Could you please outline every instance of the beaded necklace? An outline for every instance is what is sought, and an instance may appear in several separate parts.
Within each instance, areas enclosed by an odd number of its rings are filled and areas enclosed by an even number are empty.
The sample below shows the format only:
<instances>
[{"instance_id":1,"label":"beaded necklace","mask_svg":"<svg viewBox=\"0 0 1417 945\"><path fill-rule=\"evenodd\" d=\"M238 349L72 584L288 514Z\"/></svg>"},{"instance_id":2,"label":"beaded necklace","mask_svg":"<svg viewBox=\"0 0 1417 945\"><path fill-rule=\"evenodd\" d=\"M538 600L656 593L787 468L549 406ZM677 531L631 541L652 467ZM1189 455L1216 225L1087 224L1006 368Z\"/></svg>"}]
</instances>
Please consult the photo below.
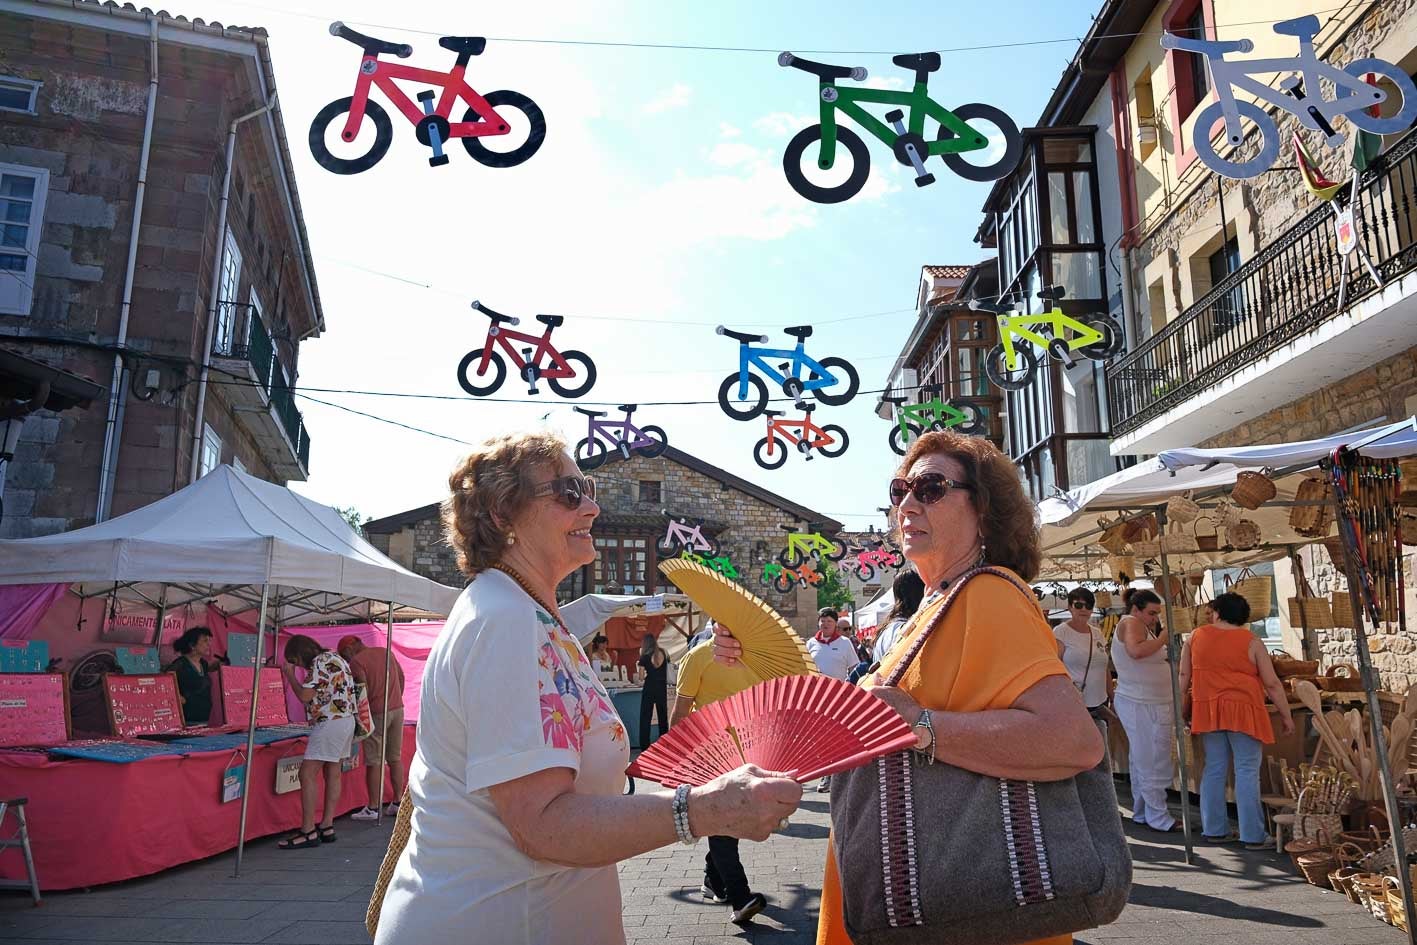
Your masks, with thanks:
<instances>
[{"instance_id":1,"label":"beaded necklace","mask_svg":"<svg viewBox=\"0 0 1417 945\"><path fill-rule=\"evenodd\" d=\"M529 584L518 572L507 565L499 563L491 567L505 574L509 577L540 607L549 615L553 617L562 629L566 628L557 608L547 606L537 593L531 588Z\"/></svg>"}]
</instances>

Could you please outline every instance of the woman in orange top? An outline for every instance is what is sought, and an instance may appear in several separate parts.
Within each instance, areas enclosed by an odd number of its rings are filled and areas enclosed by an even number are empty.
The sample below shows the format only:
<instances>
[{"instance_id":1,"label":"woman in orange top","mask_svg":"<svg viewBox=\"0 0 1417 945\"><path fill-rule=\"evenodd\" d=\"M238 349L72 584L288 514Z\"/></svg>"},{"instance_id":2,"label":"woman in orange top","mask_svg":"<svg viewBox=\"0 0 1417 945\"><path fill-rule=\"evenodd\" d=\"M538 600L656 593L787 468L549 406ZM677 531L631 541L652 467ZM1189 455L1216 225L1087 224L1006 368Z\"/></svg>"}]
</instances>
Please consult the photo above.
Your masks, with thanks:
<instances>
[{"instance_id":1,"label":"woman in orange top","mask_svg":"<svg viewBox=\"0 0 1417 945\"><path fill-rule=\"evenodd\" d=\"M1056 642L1035 601L1002 578L987 574L967 584L939 629L933 633L896 688L876 685L878 675L866 675L861 684L896 709L919 735L918 750L949 764L991 777L1040 781L1065 779L1096 766L1103 757L1104 744L1057 652ZM963 574L983 563L1010 569L1024 581L1034 578L1042 560L1034 510L1021 486L1015 465L986 439L946 431L928 433L914 441L889 489L903 553L924 581L928 595L880 667L882 677L909 651L912 637L928 625L944 602L944 591ZM818 945L851 945L844 923L841 881L829 842L817 938ZM722 629L716 639L717 658L731 663L742 650ZM1067 945L1070 935L1041 940L1034 945Z\"/></svg>"},{"instance_id":2,"label":"woman in orange top","mask_svg":"<svg viewBox=\"0 0 1417 945\"><path fill-rule=\"evenodd\" d=\"M1259 790L1259 773L1263 744L1272 744L1275 736L1263 696L1267 693L1280 712L1283 734L1293 734L1294 726L1286 695L1262 641L1249 630L1250 608L1246 599L1235 593L1220 594L1206 606L1208 624L1196 629L1183 650L1179 685L1192 704L1191 732L1201 735L1206 758L1200 790L1203 835L1213 842L1231 842L1226 804L1226 786L1230 757L1234 758L1236 804L1240 829L1239 839L1250 850L1267 849L1271 841L1266 837Z\"/></svg>"}]
</instances>

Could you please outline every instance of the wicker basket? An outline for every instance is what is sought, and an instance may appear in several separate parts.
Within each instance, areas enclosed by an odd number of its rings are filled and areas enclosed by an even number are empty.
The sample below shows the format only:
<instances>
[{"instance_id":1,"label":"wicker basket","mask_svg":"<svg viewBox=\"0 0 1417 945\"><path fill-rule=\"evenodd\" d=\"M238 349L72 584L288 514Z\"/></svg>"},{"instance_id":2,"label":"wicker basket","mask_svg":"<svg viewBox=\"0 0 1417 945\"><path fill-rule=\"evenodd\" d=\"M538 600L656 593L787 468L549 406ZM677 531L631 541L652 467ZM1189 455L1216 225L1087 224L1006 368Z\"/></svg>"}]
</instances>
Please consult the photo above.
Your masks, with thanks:
<instances>
[{"instance_id":1,"label":"wicker basket","mask_svg":"<svg viewBox=\"0 0 1417 945\"><path fill-rule=\"evenodd\" d=\"M1186 634L1194 630L1198 624L1195 607L1189 604L1172 602L1171 607L1170 623L1167 628L1172 634Z\"/></svg>"},{"instance_id":2,"label":"wicker basket","mask_svg":"<svg viewBox=\"0 0 1417 945\"><path fill-rule=\"evenodd\" d=\"M1257 575L1250 568L1244 568L1233 581L1227 574L1225 580L1226 589L1244 597L1250 605L1252 621L1263 620L1270 614L1273 597L1273 578ZM1317 672L1317 663L1315 669L1311 672Z\"/></svg>"},{"instance_id":3,"label":"wicker basket","mask_svg":"<svg viewBox=\"0 0 1417 945\"><path fill-rule=\"evenodd\" d=\"M1316 677L1319 670L1319 661L1315 660L1311 661L1297 659L1282 651L1275 651L1271 650L1270 656L1276 675L1282 679L1297 676Z\"/></svg>"},{"instance_id":4,"label":"wicker basket","mask_svg":"<svg viewBox=\"0 0 1417 945\"><path fill-rule=\"evenodd\" d=\"M1384 892L1388 913L1387 921L1403 931L1407 931L1407 919L1399 880L1393 876L1384 876ZM1377 915L1376 908L1373 913Z\"/></svg>"},{"instance_id":5,"label":"wicker basket","mask_svg":"<svg viewBox=\"0 0 1417 945\"><path fill-rule=\"evenodd\" d=\"M1194 521L1201 515L1201 507L1189 497L1179 496L1174 496L1167 500L1165 508L1168 522L1178 524L1186 524Z\"/></svg>"},{"instance_id":6,"label":"wicker basket","mask_svg":"<svg viewBox=\"0 0 1417 945\"><path fill-rule=\"evenodd\" d=\"M1129 543L1155 537L1159 532L1159 526L1155 514L1150 513L1132 518L1122 524L1122 535Z\"/></svg>"},{"instance_id":7,"label":"wicker basket","mask_svg":"<svg viewBox=\"0 0 1417 945\"><path fill-rule=\"evenodd\" d=\"M1351 883L1352 877L1362 872L1358 867L1344 866L1328 873L1328 883L1335 891L1344 895L1357 905L1360 901Z\"/></svg>"},{"instance_id":8,"label":"wicker basket","mask_svg":"<svg viewBox=\"0 0 1417 945\"><path fill-rule=\"evenodd\" d=\"M1289 624L1293 627L1303 627L1313 630L1319 629L1324 630L1334 628L1334 622L1330 603L1327 598L1317 597L1290 597L1288 601Z\"/></svg>"},{"instance_id":9,"label":"wicker basket","mask_svg":"<svg viewBox=\"0 0 1417 945\"><path fill-rule=\"evenodd\" d=\"M1367 855L1379 849L1387 842L1388 834L1374 824L1365 830L1346 831L1339 833L1338 840L1341 848L1351 847L1361 852L1355 863Z\"/></svg>"},{"instance_id":10,"label":"wicker basket","mask_svg":"<svg viewBox=\"0 0 1417 945\"><path fill-rule=\"evenodd\" d=\"M1198 550L1202 552L1214 552L1219 550L1219 529L1215 522L1208 516L1203 515L1196 518L1193 529ZM1203 521L1207 523L1211 530L1211 534L1202 534L1199 530Z\"/></svg>"},{"instance_id":11,"label":"wicker basket","mask_svg":"<svg viewBox=\"0 0 1417 945\"><path fill-rule=\"evenodd\" d=\"M397 863L411 835L411 819L414 805L406 787L401 799L398 813L392 828L389 844L377 875L365 919L365 927L371 937L376 937L383 900Z\"/></svg>"},{"instance_id":12,"label":"wicker basket","mask_svg":"<svg viewBox=\"0 0 1417 945\"><path fill-rule=\"evenodd\" d=\"M1142 560L1156 559L1161 554L1162 542L1151 539L1139 539L1131 543L1130 547L1134 555Z\"/></svg>"},{"instance_id":13,"label":"wicker basket","mask_svg":"<svg viewBox=\"0 0 1417 945\"><path fill-rule=\"evenodd\" d=\"M1291 701L1297 701L1296 687L1303 682L1307 682L1313 685L1317 688L1319 677L1315 675L1295 675L1284 677L1280 680L1288 694L1292 697Z\"/></svg>"},{"instance_id":14,"label":"wicker basket","mask_svg":"<svg viewBox=\"0 0 1417 945\"><path fill-rule=\"evenodd\" d=\"M1274 498L1277 492L1274 482L1262 472L1244 470L1237 475L1236 483L1231 492L1231 499L1241 507L1251 510L1256 510L1266 502Z\"/></svg>"},{"instance_id":15,"label":"wicker basket","mask_svg":"<svg viewBox=\"0 0 1417 945\"><path fill-rule=\"evenodd\" d=\"M1333 591L1330 595L1330 609L1333 616L1335 627L1351 627L1353 623L1351 596L1348 591Z\"/></svg>"},{"instance_id":16,"label":"wicker basket","mask_svg":"<svg viewBox=\"0 0 1417 945\"><path fill-rule=\"evenodd\" d=\"M1417 545L1417 517L1410 515L1401 515L1399 522L1402 543L1405 545Z\"/></svg>"},{"instance_id":17,"label":"wicker basket","mask_svg":"<svg viewBox=\"0 0 1417 945\"><path fill-rule=\"evenodd\" d=\"M1123 526L1119 524L1113 524L1105 518L1099 517L1098 524L1103 530L1096 543L1112 554L1120 554L1126 550L1127 541L1123 534Z\"/></svg>"},{"instance_id":18,"label":"wicker basket","mask_svg":"<svg viewBox=\"0 0 1417 945\"><path fill-rule=\"evenodd\" d=\"M1328 534L1332 520L1332 509L1330 501L1330 487L1325 479L1314 477L1307 477L1300 484L1296 491L1295 502L1323 502L1319 505L1296 505L1291 507L1289 519L1291 528L1299 535L1312 538L1322 538Z\"/></svg>"},{"instance_id":19,"label":"wicker basket","mask_svg":"<svg viewBox=\"0 0 1417 945\"><path fill-rule=\"evenodd\" d=\"M1262 533L1257 523L1247 519L1241 519L1239 522L1227 529L1227 538L1231 546L1237 550L1251 550L1261 543Z\"/></svg>"},{"instance_id":20,"label":"wicker basket","mask_svg":"<svg viewBox=\"0 0 1417 945\"><path fill-rule=\"evenodd\" d=\"M1212 513L1216 525L1223 528L1228 528L1238 523L1243 518L1243 512L1238 506L1226 499L1219 499Z\"/></svg>"},{"instance_id":21,"label":"wicker basket","mask_svg":"<svg viewBox=\"0 0 1417 945\"><path fill-rule=\"evenodd\" d=\"M1122 584L1127 583L1137 575L1135 556L1128 554L1111 554L1106 561L1112 580Z\"/></svg>"},{"instance_id":22,"label":"wicker basket","mask_svg":"<svg viewBox=\"0 0 1417 945\"><path fill-rule=\"evenodd\" d=\"M1296 864L1307 882L1312 885L1320 887L1328 887L1328 874L1339 867L1339 863L1331 849L1319 849L1308 853L1299 855L1295 857Z\"/></svg>"},{"instance_id":23,"label":"wicker basket","mask_svg":"<svg viewBox=\"0 0 1417 945\"><path fill-rule=\"evenodd\" d=\"M1168 532L1162 536L1159 543L1162 551L1169 555L1174 554L1190 554L1200 551L1197 539L1193 534L1177 529Z\"/></svg>"},{"instance_id":24,"label":"wicker basket","mask_svg":"<svg viewBox=\"0 0 1417 945\"><path fill-rule=\"evenodd\" d=\"M1104 590L1100 590L1095 593L1095 599L1096 607L1100 610L1106 610L1112 606L1112 594L1108 591Z\"/></svg>"},{"instance_id":25,"label":"wicker basket","mask_svg":"<svg viewBox=\"0 0 1417 945\"><path fill-rule=\"evenodd\" d=\"M1390 922L1386 893L1387 877L1379 873L1367 872L1360 872L1351 876L1349 882L1359 903L1367 907L1374 916L1385 923Z\"/></svg>"},{"instance_id":26,"label":"wicker basket","mask_svg":"<svg viewBox=\"0 0 1417 945\"><path fill-rule=\"evenodd\" d=\"M1364 689L1359 670L1350 664L1337 664L1330 667L1324 675L1319 677L1318 684L1324 690L1334 692L1360 692Z\"/></svg>"}]
</instances>

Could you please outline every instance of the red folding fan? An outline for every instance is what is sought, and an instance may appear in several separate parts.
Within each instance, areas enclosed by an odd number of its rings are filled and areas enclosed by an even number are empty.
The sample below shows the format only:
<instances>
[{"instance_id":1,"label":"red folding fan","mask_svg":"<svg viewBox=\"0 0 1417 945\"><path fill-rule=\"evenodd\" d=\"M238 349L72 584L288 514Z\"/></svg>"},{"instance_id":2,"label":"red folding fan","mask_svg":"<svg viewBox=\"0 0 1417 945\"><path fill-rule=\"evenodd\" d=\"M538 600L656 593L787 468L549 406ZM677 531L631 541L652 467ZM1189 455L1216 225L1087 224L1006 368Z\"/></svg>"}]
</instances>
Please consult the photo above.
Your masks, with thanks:
<instances>
[{"instance_id":1,"label":"red folding fan","mask_svg":"<svg viewBox=\"0 0 1417 945\"><path fill-rule=\"evenodd\" d=\"M652 744L629 768L627 773L672 787L682 784L699 785L748 763L783 773L802 783L863 765L879 757L913 747L918 739L909 726L889 705L857 687L828 676L810 675L773 678L692 713Z\"/></svg>"}]
</instances>

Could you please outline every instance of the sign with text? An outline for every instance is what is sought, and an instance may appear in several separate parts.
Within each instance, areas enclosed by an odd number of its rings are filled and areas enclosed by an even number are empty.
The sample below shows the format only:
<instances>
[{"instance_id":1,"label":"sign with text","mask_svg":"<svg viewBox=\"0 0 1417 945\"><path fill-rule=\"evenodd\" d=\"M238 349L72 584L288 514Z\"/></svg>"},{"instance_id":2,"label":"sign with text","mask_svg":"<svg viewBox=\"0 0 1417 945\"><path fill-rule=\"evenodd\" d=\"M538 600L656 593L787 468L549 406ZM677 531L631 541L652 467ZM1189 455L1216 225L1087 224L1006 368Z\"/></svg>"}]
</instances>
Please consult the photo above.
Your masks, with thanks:
<instances>
[{"instance_id":1,"label":"sign with text","mask_svg":"<svg viewBox=\"0 0 1417 945\"><path fill-rule=\"evenodd\" d=\"M304 756L291 756L279 760L276 765L274 791L276 795L294 792L300 790L300 768Z\"/></svg>"},{"instance_id":2,"label":"sign with text","mask_svg":"<svg viewBox=\"0 0 1417 945\"><path fill-rule=\"evenodd\" d=\"M249 666L222 666L219 672L220 699L225 723L246 726L250 718L253 671ZM285 696L284 681L280 670L273 667L261 668L256 722L256 726L285 725L290 723Z\"/></svg>"},{"instance_id":3,"label":"sign with text","mask_svg":"<svg viewBox=\"0 0 1417 945\"><path fill-rule=\"evenodd\" d=\"M256 663L256 654L258 638L256 634L230 632L227 638L227 658L232 666L253 667Z\"/></svg>"},{"instance_id":4,"label":"sign with text","mask_svg":"<svg viewBox=\"0 0 1417 945\"><path fill-rule=\"evenodd\" d=\"M646 601L644 607L644 613L649 614L663 613L665 603L663 595L655 595Z\"/></svg>"},{"instance_id":5,"label":"sign with text","mask_svg":"<svg viewBox=\"0 0 1417 945\"><path fill-rule=\"evenodd\" d=\"M172 733L182 730L183 720L175 673L160 673L148 675L105 674L103 678L105 694L113 734L126 737Z\"/></svg>"},{"instance_id":6,"label":"sign with text","mask_svg":"<svg viewBox=\"0 0 1417 945\"><path fill-rule=\"evenodd\" d=\"M64 743L70 737L67 697L67 676L56 673L25 673L21 674L0 674L0 747L39 745L51 746Z\"/></svg>"},{"instance_id":7,"label":"sign with text","mask_svg":"<svg viewBox=\"0 0 1417 945\"><path fill-rule=\"evenodd\" d=\"M159 652L156 647L148 646L126 646L117 648L114 653L116 659L123 672L127 674L148 674L160 672Z\"/></svg>"},{"instance_id":8,"label":"sign with text","mask_svg":"<svg viewBox=\"0 0 1417 945\"><path fill-rule=\"evenodd\" d=\"M153 643L157 619L156 610L151 608L121 608L105 613L100 639L106 642L144 644ZM168 611L163 620L163 639L169 639L180 635L186 629L186 615L184 611Z\"/></svg>"},{"instance_id":9,"label":"sign with text","mask_svg":"<svg viewBox=\"0 0 1417 945\"><path fill-rule=\"evenodd\" d=\"M245 764L229 767L224 771L221 789L221 804L229 803L240 799L242 795L242 783L244 776Z\"/></svg>"},{"instance_id":10,"label":"sign with text","mask_svg":"<svg viewBox=\"0 0 1417 945\"><path fill-rule=\"evenodd\" d=\"M49 653L48 641L40 640L0 640L0 673L44 673L48 669Z\"/></svg>"}]
</instances>

